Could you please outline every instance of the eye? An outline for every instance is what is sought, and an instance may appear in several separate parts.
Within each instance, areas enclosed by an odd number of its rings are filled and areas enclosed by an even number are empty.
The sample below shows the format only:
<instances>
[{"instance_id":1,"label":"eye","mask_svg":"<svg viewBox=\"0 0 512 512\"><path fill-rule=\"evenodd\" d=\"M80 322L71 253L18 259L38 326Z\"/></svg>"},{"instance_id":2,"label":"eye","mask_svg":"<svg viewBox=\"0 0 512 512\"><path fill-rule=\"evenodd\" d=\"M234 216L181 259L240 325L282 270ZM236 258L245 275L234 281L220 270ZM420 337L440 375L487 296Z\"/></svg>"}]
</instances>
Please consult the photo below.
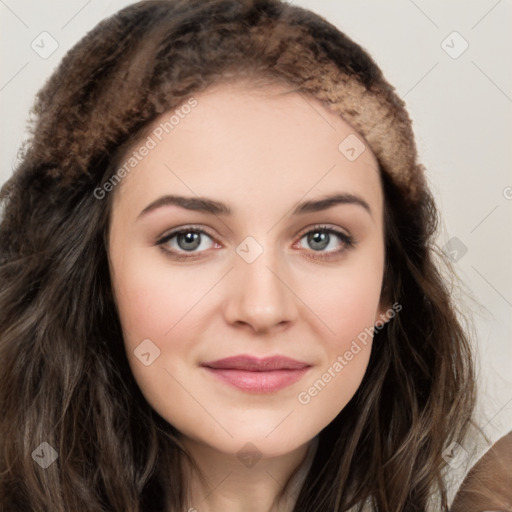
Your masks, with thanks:
<instances>
[{"instance_id":1,"label":"eye","mask_svg":"<svg viewBox=\"0 0 512 512\"><path fill-rule=\"evenodd\" d=\"M205 230L199 228L187 227L172 232L165 235L156 242L156 244L162 246L164 250L176 256L184 255L185 259L187 257L186 253L192 253L192 254L209 249L215 245L212 236L208 234Z\"/></svg>"},{"instance_id":2,"label":"eye","mask_svg":"<svg viewBox=\"0 0 512 512\"><path fill-rule=\"evenodd\" d=\"M313 252L322 253L315 257L328 257L337 255L346 250L355 246L355 242L352 237L336 229L322 225L320 226L316 226L304 234L299 241L300 248L311 249Z\"/></svg>"},{"instance_id":3,"label":"eye","mask_svg":"<svg viewBox=\"0 0 512 512\"><path fill-rule=\"evenodd\" d=\"M163 251L174 259L183 260L189 259L195 257L199 257L199 253L206 251L214 247L219 248L223 246L214 241L214 237L202 228L191 226L171 231L160 238L155 244L161 246ZM316 255L310 257L318 259L334 257L340 254L346 250L355 246L355 241L351 236L331 227L323 225L314 226L314 227L302 235L298 242L294 243L294 248L306 249Z\"/></svg>"}]
</instances>

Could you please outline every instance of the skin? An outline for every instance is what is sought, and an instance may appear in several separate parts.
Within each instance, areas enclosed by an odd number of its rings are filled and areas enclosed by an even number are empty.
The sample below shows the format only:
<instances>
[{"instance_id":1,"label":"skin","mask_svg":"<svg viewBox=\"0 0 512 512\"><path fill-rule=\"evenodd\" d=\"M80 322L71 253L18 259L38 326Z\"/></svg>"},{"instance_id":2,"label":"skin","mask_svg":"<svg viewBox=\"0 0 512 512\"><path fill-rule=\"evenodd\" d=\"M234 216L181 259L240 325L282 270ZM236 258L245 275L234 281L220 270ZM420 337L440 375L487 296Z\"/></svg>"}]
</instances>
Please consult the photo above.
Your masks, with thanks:
<instances>
[{"instance_id":1,"label":"skin","mask_svg":"<svg viewBox=\"0 0 512 512\"><path fill-rule=\"evenodd\" d=\"M249 512L267 511L294 469L302 463L312 439L337 416L355 393L365 373L371 349L371 340L305 405L296 397L311 387L349 349L353 340L366 328L371 328L390 307L380 303L384 263L383 198L377 162L368 146L355 161L350 161L337 149L340 142L355 131L344 120L315 100L271 85L257 91L236 83L214 86L195 96L199 104L140 161L114 192L108 249L113 285L130 365L140 389L153 408L182 433L183 442L206 477L205 483L192 476L190 486L190 507L200 511ZM281 354L310 364L309 370L298 382L272 393L244 392L217 379L199 364L239 354L249 354L259 357ZM169 204L137 217L152 202L166 194L207 197L226 204L234 211L232 215L204 213ZM175 237L160 247L156 242L174 229L192 225L209 230L189 260L176 260L163 248L190 256ZM292 216L291 212L298 202L319 199L336 192L355 195L366 202L372 212L355 203L337 204L321 211ZM333 233L327 246L319 249L304 236L317 224L326 225L354 238L356 245L349 248ZM147 338L160 350L160 355L146 367L133 352ZM264 251L250 264L235 249L250 235ZM237 454L250 441L261 458L249 467ZM292 510L293 500L279 509ZM326 252L330 259L318 259Z\"/></svg>"}]
</instances>

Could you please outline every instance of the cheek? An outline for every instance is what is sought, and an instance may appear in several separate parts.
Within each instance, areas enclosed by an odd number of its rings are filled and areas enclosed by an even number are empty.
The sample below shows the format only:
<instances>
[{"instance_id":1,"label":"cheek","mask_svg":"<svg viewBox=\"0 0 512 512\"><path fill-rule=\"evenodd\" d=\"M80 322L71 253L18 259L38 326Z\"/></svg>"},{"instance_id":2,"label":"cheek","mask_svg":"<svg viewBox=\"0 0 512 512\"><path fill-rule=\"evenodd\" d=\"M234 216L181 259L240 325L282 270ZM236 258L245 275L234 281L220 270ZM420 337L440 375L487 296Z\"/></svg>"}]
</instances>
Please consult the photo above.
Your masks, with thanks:
<instances>
[{"instance_id":1,"label":"cheek","mask_svg":"<svg viewBox=\"0 0 512 512\"><path fill-rule=\"evenodd\" d=\"M374 325L378 312L383 273L383 255L379 250L349 265L340 267L339 271L325 273L325 275L319 274L314 281L304 279L305 285L302 291L302 296L309 297L309 304L329 329L323 339L332 349L343 350L361 331Z\"/></svg>"},{"instance_id":2,"label":"cheek","mask_svg":"<svg viewBox=\"0 0 512 512\"><path fill-rule=\"evenodd\" d=\"M316 372L305 383L297 397L299 403L306 408L318 424L327 424L340 412L356 392L362 380L367 367L371 351L374 324L379 302L380 288L379 280L374 276L354 272L344 280L340 275L339 286L331 281L330 292L318 298L315 306L321 313L322 319L332 332L318 340L323 346L324 357Z\"/></svg>"},{"instance_id":3,"label":"cheek","mask_svg":"<svg viewBox=\"0 0 512 512\"><path fill-rule=\"evenodd\" d=\"M166 272L164 267L151 265L136 254L129 259L125 259L123 266L117 269L114 287L121 322L127 344L132 345L146 338L163 339L187 314L208 290L208 282L204 284L188 272Z\"/></svg>"},{"instance_id":4,"label":"cheek","mask_svg":"<svg viewBox=\"0 0 512 512\"><path fill-rule=\"evenodd\" d=\"M296 397L299 408L298 412L304 419L303 427L314 433L319 432L339 414L353 397L360 385L367 367L371 350L371 341L363 343L356 340L349 343L336 353L332 353L328 363L317 372L304 386L299 392Z\"/></svg>"},{"instance_id":5,"label":"cheek","mask_svg":"<svg viewBox=\"0 0 512 512\"><path fill-rule=\"evenodd\" d=\"M336 274L318 278L316 282L318 293L314 294L309 293L311 307L329 329L317 341L322 344L324 357L316 372L305 382L297 396L297 401L304 410L306 422L311 423L310 428L322 428L335 418L355 394L364 376L370 356L375 322L378 312L383 270L383 254L377 250L355 264L342 269ZM303 288L304 297L309 292Z\"/></svg>"},{"instance_id":6,"label":"cheek","mask_svg":"<svg viewBox=\"0 0 512 512\"><path fill-rule=\"evenodd\" d=\"M188 340L193 339L192 327L190 321L194 307L209 288L193 281L186 272L166 272L163 266L150 265L139 257L141 253L135 251L124 257L122 264L116 266L114 285L116 300L129 364L136 382L149 404L168 421L182 430L187 430L187 423L183 424L183 411L190 408L190 398L179 383L188 384L186 377L181 371L175 380L177 361L185 361L189 359L191 346Z\"/></svg>"}]
</instances>

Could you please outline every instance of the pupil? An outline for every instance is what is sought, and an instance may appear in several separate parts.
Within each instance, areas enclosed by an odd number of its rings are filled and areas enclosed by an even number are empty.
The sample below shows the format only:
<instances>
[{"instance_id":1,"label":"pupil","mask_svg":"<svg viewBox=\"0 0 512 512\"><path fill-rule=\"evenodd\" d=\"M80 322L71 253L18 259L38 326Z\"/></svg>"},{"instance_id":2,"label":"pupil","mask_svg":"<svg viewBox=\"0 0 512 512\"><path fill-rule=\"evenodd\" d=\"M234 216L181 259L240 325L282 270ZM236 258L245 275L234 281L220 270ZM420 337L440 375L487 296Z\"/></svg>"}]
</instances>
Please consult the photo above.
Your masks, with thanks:
<instances>
[{"instance_id":1,"label":"pupil","mask_svg":"<svg viewBox=\"0 0 512 512\"><path fill-rule=\"evenodd\" d=\"M195 249L199 246L200 242L200 233L186 232L188 233L180 234L178 236L178 244L182 250L191 250ZM183 241L185 243L179 243Z\"/></svg>"},{"instance_id":2,"label":"pupil","mask_svg":"<svg viewBox=\"0 0 512 512\"><path fill-rule=\"evenodd\" d=\"M325 248L328 244L330 239L328 233L319 232L315 232L308 236L308 242L312 248L317 250Z\"/></svg>"}]
</instances>

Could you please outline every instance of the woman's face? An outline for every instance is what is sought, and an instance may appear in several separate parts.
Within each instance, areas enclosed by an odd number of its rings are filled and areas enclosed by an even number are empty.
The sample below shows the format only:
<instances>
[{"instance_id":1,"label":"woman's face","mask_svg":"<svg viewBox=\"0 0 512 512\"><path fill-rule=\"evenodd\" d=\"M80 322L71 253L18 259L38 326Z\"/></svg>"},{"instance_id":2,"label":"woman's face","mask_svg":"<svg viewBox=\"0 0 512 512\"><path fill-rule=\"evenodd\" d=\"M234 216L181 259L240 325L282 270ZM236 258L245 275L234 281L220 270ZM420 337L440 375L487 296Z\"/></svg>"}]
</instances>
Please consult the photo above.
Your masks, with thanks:
<instances>
[{"instance_id":1,"label":"woman's face","mask_svg":"<svg viewBox=\"0 0 512 512\"><path fill-rule=\"evenodd\" d=\"M198 95L166 125L173 112L166 113L155 123L153 131L127 154L124 163L135 157L115 191L109 238L109 253L114 289L130 365L140 389L151 406L188 439L231 455L239 452L250 441L263 456L276 456L292 451L307 442L335 418L355 393L365 373L371 349L371 329L387 308L379 303L384 267L383 200L376 159L350 126L316 100L296 93L278 96L279 89L271 87L256 92L234 85L221 85Z\"/></svg>"}]
</instances>

